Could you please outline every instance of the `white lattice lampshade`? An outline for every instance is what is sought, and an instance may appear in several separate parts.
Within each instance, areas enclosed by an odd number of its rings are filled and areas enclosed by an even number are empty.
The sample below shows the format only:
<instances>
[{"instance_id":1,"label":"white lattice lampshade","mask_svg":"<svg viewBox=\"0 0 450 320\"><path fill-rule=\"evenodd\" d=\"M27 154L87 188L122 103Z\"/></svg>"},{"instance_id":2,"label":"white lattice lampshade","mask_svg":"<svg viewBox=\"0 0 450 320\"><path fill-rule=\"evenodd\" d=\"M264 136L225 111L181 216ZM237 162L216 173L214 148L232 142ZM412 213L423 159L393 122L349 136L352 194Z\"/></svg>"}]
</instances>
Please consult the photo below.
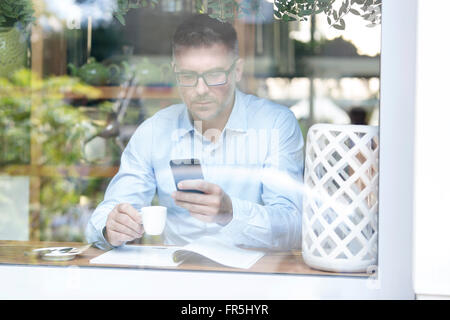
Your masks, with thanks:
<instances>
[{"instance_id":1,"label":"white lattice lampshade","mask_svg":"<svg viewBox=\"0 0 450 320\"><path fill-rule=\"evenodd\" d=\"M378 127L359 125L344 125L316 124L308 130L305 160L305 173L304 177L306 192L303 209L302 224L302 252L305 263L314 268L328 271L343 272L365 272L370 267L377 264L378 214L378 154L379 148Z\"/></svg>"}]
</instances>

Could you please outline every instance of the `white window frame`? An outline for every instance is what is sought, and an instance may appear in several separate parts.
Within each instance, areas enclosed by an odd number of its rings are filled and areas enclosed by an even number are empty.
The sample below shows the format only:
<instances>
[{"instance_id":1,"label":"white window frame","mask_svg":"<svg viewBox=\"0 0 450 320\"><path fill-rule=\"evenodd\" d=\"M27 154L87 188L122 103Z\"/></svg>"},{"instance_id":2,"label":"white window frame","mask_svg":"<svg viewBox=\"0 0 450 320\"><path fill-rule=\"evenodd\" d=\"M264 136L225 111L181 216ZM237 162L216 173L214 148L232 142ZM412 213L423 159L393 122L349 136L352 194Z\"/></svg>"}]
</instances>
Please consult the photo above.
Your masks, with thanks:
<instances>
[{"instance_id":1,"label":"white window frame","mask_svg":"<svg viewBox=\"0 0 450 320\"><path fill-rule=\"evenodd\" d=\"M450 299L450 218L449 209L450 189L449 185L450 175L448 168L450 153L449 143L450 135L450 109L448 89L448 76L450 72L450 42L442 41L448 30L448 13L450 9L450 0L419 0L418 12L420 13L418 21L417 46L416 132L415 163L414 230L414 266L413 270L414 290L418 299Z\"/></svg>"},{"instance_id":2,"label":"white window frame","mask_svg":"<svg viewBox=\"0 0 450 320\"><path fill-rule=\"evenodd\" d=\"M185 271L114 268L90 267L61 267L0 265L0 299L99 299L292 299L414 299L412 279L413 182L415 92L417 0L383 0L382 29L380 116L379 250L378 278L359 278L340 276L331 276Z\"/></svg>"}]
</instances>

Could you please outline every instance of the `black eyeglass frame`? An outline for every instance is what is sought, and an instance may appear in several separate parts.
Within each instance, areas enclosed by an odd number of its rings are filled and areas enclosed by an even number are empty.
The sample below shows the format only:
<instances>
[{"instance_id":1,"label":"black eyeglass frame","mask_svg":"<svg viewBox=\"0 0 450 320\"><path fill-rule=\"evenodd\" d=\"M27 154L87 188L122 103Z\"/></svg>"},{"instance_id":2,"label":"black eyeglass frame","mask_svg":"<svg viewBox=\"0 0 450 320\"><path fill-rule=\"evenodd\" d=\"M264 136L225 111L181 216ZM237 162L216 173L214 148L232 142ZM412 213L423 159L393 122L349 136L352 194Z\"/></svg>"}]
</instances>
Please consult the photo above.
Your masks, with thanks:
<instances>
[{"instance_id":1,"label":"black eyeglass frame","mask_svg":"<svg viewBox=\"0 0 450 320\"><path fill-rule=\"evenodd\" d=\"M196 87L198 83L199 78L202 78L206 85L210 87L225 85L228 81L229 74L232 72L235 66L238 59L235 59L231 65L227 70L223 70L209 71L202 73L198 73L193 71L191 72L184 72L182 71L178 72L174 71L175 77L179 86L184 87ZM209 73L216 73L219 72L224 72L226 77L226 78L224 82L219 84L209 85L207 81L204 76ZM182 74L196 75L196 80L194 84L192 85L182 85L178 79L178 75L179 75Z\"/></svg>"}]
</instances>

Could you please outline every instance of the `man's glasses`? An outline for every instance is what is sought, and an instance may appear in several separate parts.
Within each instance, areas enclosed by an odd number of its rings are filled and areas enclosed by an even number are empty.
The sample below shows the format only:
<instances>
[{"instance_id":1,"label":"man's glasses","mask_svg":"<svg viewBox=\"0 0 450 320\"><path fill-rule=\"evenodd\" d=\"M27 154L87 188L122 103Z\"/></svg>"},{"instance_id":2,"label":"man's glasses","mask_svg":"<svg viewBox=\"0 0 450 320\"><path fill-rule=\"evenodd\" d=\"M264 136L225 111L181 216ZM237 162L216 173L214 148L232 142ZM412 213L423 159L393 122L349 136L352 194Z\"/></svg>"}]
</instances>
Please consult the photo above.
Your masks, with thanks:
<instances>
[{"instance_id":1,"label":"man's glasses","mask_svg":"<svg viewBox=\"0 0 450 320\"><path fill-rule=\"evenodd\" d=\"M215 71L210 71L202 73L190 72L174 72L177 80L178 84L183 87L193 87L197 86L200 76L208 86L218 86L226 84L228 80L229 75L233 69L236 63L237 59L232 63L229 69L225 70Z\"/></svg>"}]
</instances>

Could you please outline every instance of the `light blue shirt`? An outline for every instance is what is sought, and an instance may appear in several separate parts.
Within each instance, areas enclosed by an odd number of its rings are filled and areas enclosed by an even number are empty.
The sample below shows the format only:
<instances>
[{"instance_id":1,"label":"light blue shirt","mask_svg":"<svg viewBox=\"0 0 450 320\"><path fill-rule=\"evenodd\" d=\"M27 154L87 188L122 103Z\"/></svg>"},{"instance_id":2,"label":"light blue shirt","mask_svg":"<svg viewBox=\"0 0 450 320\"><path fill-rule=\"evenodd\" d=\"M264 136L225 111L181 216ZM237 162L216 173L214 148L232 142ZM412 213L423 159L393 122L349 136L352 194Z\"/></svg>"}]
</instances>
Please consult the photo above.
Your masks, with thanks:
<instances>
[{"instance_id":1,"label":"light blue shirt","mask_svg":"<svg viewBox=\"0 0 450 320\"><path fill-rule=\"evenodd\" d=\"M103 200L92 214L86 229L87 240L103 249L112 248L102 234L108 215L117 203L131 203L137 210L150 205L156 192L160 205L167 207L167 221L163 235L166 244L184 245L204 235L221 237L236 245L277 249L300 248L303 174L303 138L296 118L288 108L270 101L236 90L234 106L223 132L204 132L218 136L214 144L194 128L185 104L176 104L159 111L140 125L131 138L121 157L120 169L110 182ZM231 222L224 226L214 223L206 223L192 217L186 209L177 206L171 196L176 189L174 180L169 164L170 159L196 158L200 160L205 181L219 185L228 194L232 201L233 215Z\"/></svg>"}]
</instances>

